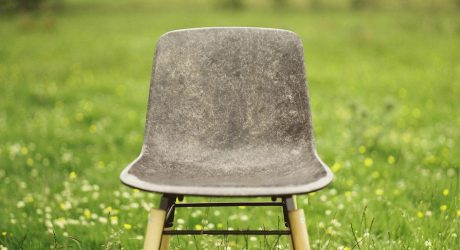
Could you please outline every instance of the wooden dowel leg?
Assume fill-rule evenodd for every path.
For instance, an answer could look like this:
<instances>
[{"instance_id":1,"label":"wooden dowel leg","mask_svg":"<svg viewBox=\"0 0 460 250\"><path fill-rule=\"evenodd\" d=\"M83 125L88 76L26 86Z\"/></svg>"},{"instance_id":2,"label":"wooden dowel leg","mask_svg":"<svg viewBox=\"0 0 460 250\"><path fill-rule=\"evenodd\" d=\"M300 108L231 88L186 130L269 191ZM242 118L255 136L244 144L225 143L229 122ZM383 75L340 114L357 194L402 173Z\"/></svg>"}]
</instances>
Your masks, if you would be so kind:
<instances>
[{"instance_id":1,"label":"wooden dowel leg","mask_svg":"<svg viewBox=\"0 0 460 250\"><path fill-rule=\"evenodd\" d=\"M295 195L286 199L288 214L289 223L290 227L291 233L292 246L294 250L310 250L309 240L308 238L307 227L304 213L304 209L297 209L297 205L295 199Z\"/></svg>"},{"instance_id":2,"label":"wooden dowel leg","mask_svg":"<svg viewBox=\"0 0 460 250\"><path fill-rule=\"evenodd\" d=\"M292 242L295 250L310 250L310 248L307 230L304 213L303 209L296 209L296 210L288 212L289 220L290 221Z\"/></svg>"},{"instance_id":3,"label":"wooden dowel leg","mask_svg":"<svg viewBox=\"0 0 460 250\"><path fill-rule=\"evenodd\" d=\"M169 248L169 244L171 236L169 235L162 235L161 242L160 250L168 250ZM171 228L165 228L165 230L171 230Z\"/></svg>"},{"instance_id":4,"label":"wooden dowel leg","mask_svg":"<svg viewBox=\"0 0 460 250\"><path fill-rule=\"evenodd\" d=\"M162 241L162 235L164 224L166 214L166 210L152 208L150 211L149 215L148 222L145 239L144 244L144 250L156 250L160 249L161 239Z\"/></svg>"}]
</instances>

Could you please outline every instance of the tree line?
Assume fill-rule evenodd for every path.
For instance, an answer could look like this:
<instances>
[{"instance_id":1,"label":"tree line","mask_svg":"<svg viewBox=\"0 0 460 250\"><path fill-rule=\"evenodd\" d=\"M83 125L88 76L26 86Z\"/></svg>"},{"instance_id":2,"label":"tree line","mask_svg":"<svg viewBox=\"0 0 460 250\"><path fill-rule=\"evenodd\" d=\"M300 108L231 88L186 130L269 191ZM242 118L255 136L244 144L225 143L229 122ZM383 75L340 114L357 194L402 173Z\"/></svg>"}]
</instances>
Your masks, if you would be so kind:
<instances>
[{"instance_id":1,"label":"tree line","mask_svg":"<svg viewBox=\"0 0 460 250\"><path fill-rule=\"evenodd\" d=\"M270 6L276 9L289 8L297 8L302 6L306 9L347 9L351 10L370 9L430 9L449 9L453 8L460 9L460 0L433 0L429 1L425 0L208 0L208 3L222 9L241 10L259 5ZM56 9L65 6L65 0L0 0L0 10L13 11L35 11L43 9ZM192 2L195 0L187 0ZM146 0L146 4L150 3Z\"/></svg>"}]
</instances>

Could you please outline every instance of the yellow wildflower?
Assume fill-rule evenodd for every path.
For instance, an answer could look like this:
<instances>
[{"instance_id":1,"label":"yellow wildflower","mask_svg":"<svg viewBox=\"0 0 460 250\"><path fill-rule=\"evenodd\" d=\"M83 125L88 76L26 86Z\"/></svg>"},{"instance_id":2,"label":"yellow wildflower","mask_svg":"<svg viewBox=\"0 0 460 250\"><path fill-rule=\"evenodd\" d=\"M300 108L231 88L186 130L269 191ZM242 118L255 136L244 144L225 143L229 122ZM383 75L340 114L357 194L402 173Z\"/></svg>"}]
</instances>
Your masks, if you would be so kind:
<instances>
[{"instance_id":1,"label":"yellow wildflower","mask_svg":"<svg viewBox=\"0 0 460 250\"><path fill-rule=\"evenodd\" d=\"M449 194L449 189L444 189L443 191L443 195L446 196L450 195Z\"/></svg>"},{"instance_id":2,"label":"yellow wildflower","mask_svg":"<svg viewBox=\"0 0 460 250\"><path fill-rule=\"evenodd\" d=\"M443 212L447 210L447 205L444 205L444 204L440 206L440 210Z\"/></svg>"},{"instance_id":3,"label":"yellow wildflower","mask_svg":"<svg viewBox=\"0 0 460 250\"><path fill-rule=\"evenodd\" d=\"M395 158L394 156L390 155L389 157L388 155L387 162L390 164L394 164L396 159Z\"/></svg>"},{"instance_id":4,"label":"yellow wildflower","mask_svg":"<svg viewBox=\"0 0 460 250\"><path fill-rule=\"evenodd\" d=\"M69 201L65 201L65 202L60 203L60 208L65 211L70 210L72 207L71 203Z\"/></svg>"},{"instance_id":5,"label":"yellow wildflower","mask_svg":"<svg viewBox=\"0 0 460 250\"><path fill-rule=\"evenodd\" d=\"M374 171L371 175L374 179L376 179L380 177L380 173L378 171Z\"/></svg>"},{"instance_id":6,"label":"yellow wildflower","mask_svg":"<svg viewBox=\"0 0 460 250\"><path fill-rule=\"evenodd\" d=\"M109 206L105 208L104 211L105 214L111 213L113 209L111 208L113 207Z\"/></svg>"},{"instance_id":7,"label":"yellow wildflower","mask_svg":"<svg viewBox=\"0 0 460 250\"><path fill-rule=\"evenodd\" d=\"M342 167L342 166L339 162L335 162L332 167L332 171L335 173L339 171Z\"/></svg>"},{"instance_id":8,"label":"yellow wildflower","mask_svg":"<svg viewBox=\"0 0 460 250\"><path fill-rule=\"evenodd\" d=\"M69 175L69 179L72 180L76 179L77 177L77 173L74 171L72 171Z\"/></svg>"},{"instance_id":9,"label":"yellow wildflower","mask_svg":"<svg viewBox=\"0 0 460 250\"><path fill-rule=\"evenodd\" d=\"M94 124L92 124L89 128L90 133L95 133L97 130L97 126Z\"/></svg>"},{"instance_id":10,"label":"yellow wildflower","mask_svg":"<svg viewBox=\"0 0 460 250\"><path fill-rule=\"evenodd\" d=\"M34 200L33 196L31 194L27 194L25 198L25 201L29 203L33 202Z\"/></svg>"},{"instance_id":11,"label":"yellow wildflower","mask_svg":"<svg viewBox=\"0 0 460 250\"><path fill-rule=\"evenodd\" d=\"M96 166L99 168L105 168L105 162L101 160L97 162Z\"/></svg>"},{"instance_id":12,"label":"yellow wildflower","mask_svg":"<svg viewBox=\"0 0 460 250\"><path fill-rule=\"evenodd\" d=\"M130 230L132 227L133 226L129 224L125 224L123 225L126 230Z\"/></svg>"},{"instance_id":13,"label":"yellow wildflower","mask_svg":"<svg viewBox=\"0 0 460 250\"><path fill-rule=\"evenodd\" d=\"M423 218L424 217L424 213L420 211L417 212L417 217L419 218Z\"/></svg>"},{"instance_id":14,"label":"yellow wildflower","mask_svg":"<svg viewBox=\"0 0 460 250\"><path fill-rule=\"evenodd\" d=\"M375 194L379 196L382 196L384 194L384 190L380 188L379 188L375 190Z\"/></svg>"},{"instance_id":15,"label":"yellow wildflower","mask_svg":"<svg viewBox=\"0 0 460 250\"><path fill-rule=\"evenodd\" d=\"M28 166L33 166L34 162L33 159L29 158L28 158L26 162Z\"/></svg>"},{"instance_id":16,"label":"yellow wildflower","mask_svg":"<svg viewBox=\"0 0 460 250\"><path fill-rule=\"evenodd\" d=\"M371 158L366 158L364 161L364 165L367 167L371 167L373 164L373 159Z\"/></svg>"},{"instance_id":17,"label":"yellow wildflower","mask_svg":"<svg viewBox=\"0 0 460 250\"><path fill-rule=\"evenodd\" d=\"M84 215L86 219L90 219L91 217L91 213L89 209L85 209L84 211Z\"/></svg>"},{"instance_id":18,"label":"yellow wildflower","mask_svg":"<svg viewBox=\"0 0 460 250\"><path fill-rule=\"evenodd\" d=\"M110 219L111 224L114 225L118 224L118 217L116 216L111 216Z\"/></svg>"},{"instance_id":19,"label":"yellow wildflower","mask_svg":"<svg viewBox=\"0 0 460 250\"><path fill-rule=\"evenodd\" d=\"M20 150L23 155L27 155L29 151L30 150L26 147L22 147L21 150Z\"/></svg>"}]
</instances>

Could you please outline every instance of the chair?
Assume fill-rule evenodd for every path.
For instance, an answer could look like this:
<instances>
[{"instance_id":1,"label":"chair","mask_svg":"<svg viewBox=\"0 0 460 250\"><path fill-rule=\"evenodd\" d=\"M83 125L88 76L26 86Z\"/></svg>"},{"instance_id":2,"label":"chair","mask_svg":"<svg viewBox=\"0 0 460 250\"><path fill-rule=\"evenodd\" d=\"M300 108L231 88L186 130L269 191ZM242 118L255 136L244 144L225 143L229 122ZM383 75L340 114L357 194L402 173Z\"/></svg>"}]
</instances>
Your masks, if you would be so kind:
<instances>
[{"instance_id":1,"label":"chair","mask_svg":"<svg viewBox=\"0 0 460 250\"><path fill-rule=\"evenodd\" d=\"M151 210L143 249L168 249L169 235L188 234L286 234L291 235L294 250L309 249L308 239L303 210L296 207L295 194L303 194L321 189L332 181L332 172L319 158L315 149L301 42L296 34L285 30L258 28L199 28L173 31L165 34L158 41L155 54L148 106L144 141L140 156L121 173L121 181L126 185L143 190L163 194L158 208ZM172 230L175 207L240 206L282 206L287 230L260 231L256 230L235 230L231 231L217 230ZM184 195L223 197L272 197L270 202L230 202L180 203Z\"/></svg>"}]
</instances>

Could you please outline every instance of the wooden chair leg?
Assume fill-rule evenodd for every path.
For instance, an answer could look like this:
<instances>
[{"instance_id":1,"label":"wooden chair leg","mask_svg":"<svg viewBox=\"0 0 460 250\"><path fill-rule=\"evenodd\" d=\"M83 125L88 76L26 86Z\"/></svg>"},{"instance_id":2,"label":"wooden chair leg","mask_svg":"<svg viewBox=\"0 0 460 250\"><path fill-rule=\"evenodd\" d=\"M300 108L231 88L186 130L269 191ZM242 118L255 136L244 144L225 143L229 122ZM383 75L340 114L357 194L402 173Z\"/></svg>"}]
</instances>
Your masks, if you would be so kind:
<instances>
[{"instance_id":1,"label":"wooden chair leg","mask_svg":"<svg viewBox=\"0 0 460 250\"><path fill-rule=\"evenodd\" d=\"M162 240L162 235L164 224L166 214L166 210L153 208L150 211L149 216L145 239L144 244L144 250L156 250L160 249L160 245Z\"/></svg>"},{"instance_id":2,"label":"wooden chair leg","mask_svg":"<svg viewBox=\"0 0 460 250\"><path fill-rule=\"evenodd\" d=\"M295 195L286 199L288 214L289 223L290 227L291 233L292 246L294 250L310 250L309 240L308 238L307 227L304 213L304 209L298 209L295 199Z\"/></svg>"},{"instance_id":3,"label":"wooden chair leg","mask_svg":"<svg viewBox=\"0 0 460 250\"><path fill-rule=\"evenodd\" d=\"M160 250L168 250L169 248L169 244L171 236L169 235L162 235L161 242ZM172 230L169 228L165 228L165 230Z\"/></svg>"}]
</instances>

